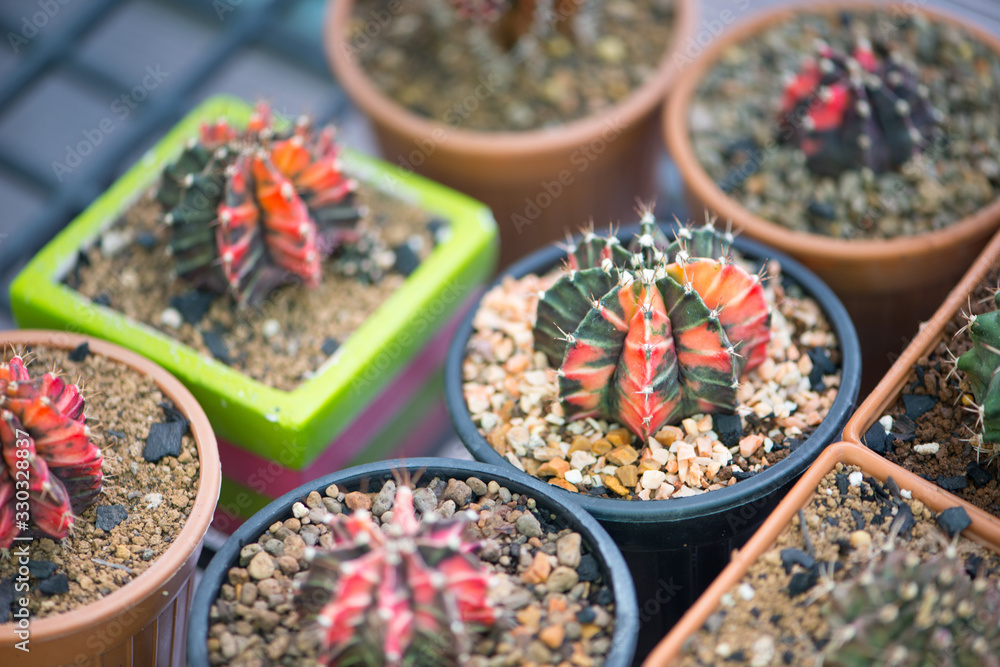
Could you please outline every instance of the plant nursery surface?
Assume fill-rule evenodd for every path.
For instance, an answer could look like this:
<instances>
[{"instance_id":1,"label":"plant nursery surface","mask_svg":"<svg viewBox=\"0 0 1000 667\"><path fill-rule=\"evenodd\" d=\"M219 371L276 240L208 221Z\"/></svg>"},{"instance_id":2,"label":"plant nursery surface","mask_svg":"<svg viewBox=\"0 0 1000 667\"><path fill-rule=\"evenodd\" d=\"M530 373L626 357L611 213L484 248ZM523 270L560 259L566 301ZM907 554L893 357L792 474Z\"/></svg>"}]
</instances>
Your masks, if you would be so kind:
<instances>
[{"instance_id":1,"label":"plant nursery surface","mask_svg":"<svg viewBox=\"0 0 1000 667\"><path fill-rule=\"evenodd\" d=\"M548 289L563 273L559 268L543 276L529 275L520 279L508 278L485 294L475 318L463 368L463 390L472 418L492 447L517 467L570 491L605 497L645 500L690 496L734 484L783 459L801 443L826 415L837 393L840 380L840 351L837 339L816 301L803 295L797 286L784 286L778 262L768 263L769 278L763 282L765 299L772 309L770 340L765 361L745 376L737 393L738 415L696 415L675 426L666 426L647 442L638 442L628 430L599 419L567 421L558 394L557 371L542 352L535 352L533 331L539 292Z\"/></svg>"},{"instance_id":2,"label":"plant nursery surface","mask_svg":"<svg viewBox=\"0 0 1000 667\"><path fill-rule=\"evenodd\" d=\"M922 562L941 556L950 542L933 513L918 500L907 499L905 491L901 494L860 472L856 466L837 464L836 470L825 476L809 506L785 528L773 546L756 561L733 589L723 596L720 609L710 616L704 627L688 640L681 664L686 666L730 664L778 664L810 666L822 664L824 648L831 639L830 584L862 576L880 550L887 548L893 528L903 527L895 541L895 547L918 555ZM972 541L958 537L956 557L971 576L983 577L995 588L1000 582L1000 555ZM871 629L874 646L877 628ZM887 595L895 591L887 585ZM934 610L944 609L942 602Z\"/></svg>"},{"instance_id":3,"label":"plant nursery surface","mask_svg":"<svg viewBox=\"0 0 1000 667\"><path fill-rule=\"evenodd\" d=\"M652 78L670 43L674 29L674 0L654 0L556 3L556 17L561 6L576 6L569 32L553 26L560 21L535 26L535 33L524 36L511 49L494 42L497 34L491 25L462 20L436 0L396 3L377 0L361 0L356 4L349 33L353 36L348 45L377 88L413 112L446 123L454 128L491 131L531 129L556 125L604 111ZM392 17L382 30L369 27L378 13Z\"/></svg>"},{"instance_id":4,"label":"plant nursery surface","mask_svg":"<svg viewBox=\"0 0 1000 667\"><path fill-rule=\"evenodd\" d=\"M865 441L890 460L920 475L986 511L1000 518L1000 459L995 445L977 443L977 414L963 397L971 398L970 388L964 374L954 370L954 360L973 346L968 336L958 333L968 325L968 314L980 314L994 310L993 297L1000 282L1000 269L994 268L971 294L966 307L962 308L945 327L941 340L931 353L922 359L912 368L900 396L885 417L866 434ZM885 442L880 448L875 442Z\"/></svg>"},{"instance_id":5,"label":"plant nursery surface","mask_svg":"<svg viewBox=\"0 0 1000 667\"><path fill-rule=\"evenodd\" d=\"M610 649L615 621L613 595L593 553L578 533L561 527L553 515L537 510L534 499L512 492L498 484L473 477L466 480L437 478L416 485L413 496L418 517L434 513L445 519L470 509L476 517L465 529L466 538L483 542L478 556L497 579L487 596L499 615L492 629L466 629L473 634L470 666L579 663L599 666ZM211 612L208 645L212 664L248 665L261 663L308 667L316 664L322 634L314 616L297 608L295 582L307 579L306 547L329 548L334 541L323 516L369 509L376 524L383 526L391 520L397 488L391 479L377 492L348 491L334 485L311 493L293 508L293 516L274 523L260 538L241 549L239 566L231 568ZM424 667L441 664L439 658L415 662Z\"/></svg>"},{"instance_id":6,"label":"plant nursery surface","mask_svg":"<svg viewBox=\"0 0 1000 667\"><path fill-rule=\"evenodd\" d=\"M904 13L890 11L871 13L854 12L824 16L800 14L743 43L730 46L705 77L688 113L697 159L721 188L758 216L796 230L846 238L889 238L939 229L965 218L996 198L1000 189L1000 127L995 121L995 111L1000 105L1000 55L964 30ZM924 87L931 107L940 113L940 141L931 141L898 171L846 170L837 177L819 176L806 167L803 153L793 143L781 143L779 135L786 132L779 117L786 81L781 75L798 73L806 58L816 57L816 40L823 40L842 52L851 53L857 35L869 39L877 50L883 47L905 62L914 64L919 85Z\"/></svg>"},{"instance_id":7,"label":"plant nursery surface","mask_svg":"<svg viewBox=\"0 0 1000 667\"><path fill-rule=\"evenodd\" d=\"M84 251L67 281L82 294L178 340L276 389L291 391L314 374L340 346L403 282L432 250L436 236L446 231L444 224L417 207L363 185L359 187L358 201L369 209L358 228L376 234L386 247L364 259L377 263L382 276L374 281L357 277L339 266L343 259L337 252L323 266L322 284L311 289L295 283L281 287L259 306L239 309L229 294L215 295L192 287L174 276L173 261L168 252L169 228L163 221L163 207L149 191L114 224L94 246Z\"/></svg>"},{"instance_id":8,"label":"plant nursery surface","mask_svg":"<svg viewBox=\"0 0 1000 667\"><path fill-rule=\"evenodd\" d=\"M29 610L37 619L69 611L106 596L141 575L175 541L191 511L198 489L199 463L195 441L187 430L180 439L179 455L167 455L154 462L143 457L152 425L177 419L172 406L152 380L118 362L90 353L81 361L72 360L73 351L36 347L22 352L31 377L55 370L68 382L77 382L86 403L85 414L92 441L103 452L103 486L96 503L77 516L69 535L59 542L37 534L31 542L16 542L30 546ZM0 559L0 623L8 620L13 591L13 578L17 572L17 559ZM5 350L4 360L12 356Z\"/></svg>"}]
</instances>

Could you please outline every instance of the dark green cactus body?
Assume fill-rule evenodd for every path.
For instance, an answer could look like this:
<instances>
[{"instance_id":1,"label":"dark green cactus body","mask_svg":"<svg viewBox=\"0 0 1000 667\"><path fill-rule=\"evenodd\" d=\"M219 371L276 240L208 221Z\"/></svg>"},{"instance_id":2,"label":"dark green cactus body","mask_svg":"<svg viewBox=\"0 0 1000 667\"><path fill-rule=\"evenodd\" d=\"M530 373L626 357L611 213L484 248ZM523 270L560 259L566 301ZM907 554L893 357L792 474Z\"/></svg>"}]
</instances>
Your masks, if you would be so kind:
<instances>
[{"instance_id":1,"label":"dark green cactus body","mask_svg":"<svg viewBox=\"0 0 1000 667\"><path fill-rule=\"evenodd\" d=\"M982 440L986 443L1000 443L1000 363L1000 309L973 317L968 326L968 334L973 342L973 347L959 358L957 366L967 377L981 415ZM994 298L995 304L1000 308L1000 290Z\"/></svg>"},{"instance_id":2,"label":"dark green cactus body","mask_svg":"<svg viewBox=\"0 0 1000 667\"><path fill-rule=\"evenodd\" d=\"M867 667L873 665L888 665L898 667L1000 667L1000 582L982 575L972 580L952 546L927 562L901 549L880 555L859 577L837 584L825 609L831 625L832 635L825 651L824 665L831 667Z\"/></svg>"},{"instance_id":3,"label":"dark green cactus body","mask_svg":"<svg viewBox=\"0 0 1000 667\"><path fill-rule=\"evenodd\" d=\"M535 348L545 353L551 364L559 369L559 391L568 417L600 416L617 420L644 439L665 425L702 412L732 411L737 407L736 393L741 373L763 362L769 337L769 312L758 279L726 260L728 242L709 224L697 230L683 228L672 241L663 234L651 214L644 214L638 235L626 251L614 237L605 239L588 232L579 244L568 247L568 272L540 297L534 329Z\"/></svg>"}]
</instances>

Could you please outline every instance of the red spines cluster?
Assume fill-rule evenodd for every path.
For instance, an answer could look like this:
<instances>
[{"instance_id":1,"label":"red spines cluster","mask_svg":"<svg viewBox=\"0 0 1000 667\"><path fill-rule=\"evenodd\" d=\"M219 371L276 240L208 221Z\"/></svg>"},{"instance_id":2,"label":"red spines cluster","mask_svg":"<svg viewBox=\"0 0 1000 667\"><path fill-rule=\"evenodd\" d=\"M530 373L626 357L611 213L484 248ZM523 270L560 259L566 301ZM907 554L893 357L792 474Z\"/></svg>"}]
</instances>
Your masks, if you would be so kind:
<instances>
[{"instance_id":1,"label":"red spines cluster","mask_svg":"<svg viewBox=\"0 0 1000 667\"><path fill-rule=\"evenodd\" d=\"M101 452L89 439L89 431L85 425L84 402L78 387L51 373L32 379L20 356L15 356L4 364L0 364L0 449L4 458L0 470L0 548L9 548L16 536L31 526L56 539L65 538L74 521L74 516L93 504L100 492L103 478L101 468L103 460ZM24 508L20 503L26 504L31 523L21 521Z\"/></svg>"},{"instance_id":2,"label":"red spines cluster","mask_svg":"<svg viewBox=\"0 0 1000 667\"><path fill-rule=\"evenodd\" d=\"M333 515L329 522L335 545L329 550L307 550L312 569L302 590L329 596L316 619L322 631L323 660L328 664L376 664L392 667L409 663L416 656L435 652L437 664L463 664L468 660L469 640L464 628L475 625L487 627L495 622L495 612L486 597L491 578L473 555L479 544L462 539L462 532L467 522L461 514L452 519L434 521L435 515L416 518L412 490L406 485L397 488L391 522L379 527L364 510L349 516Z\"/></svg>"}]
</instances>

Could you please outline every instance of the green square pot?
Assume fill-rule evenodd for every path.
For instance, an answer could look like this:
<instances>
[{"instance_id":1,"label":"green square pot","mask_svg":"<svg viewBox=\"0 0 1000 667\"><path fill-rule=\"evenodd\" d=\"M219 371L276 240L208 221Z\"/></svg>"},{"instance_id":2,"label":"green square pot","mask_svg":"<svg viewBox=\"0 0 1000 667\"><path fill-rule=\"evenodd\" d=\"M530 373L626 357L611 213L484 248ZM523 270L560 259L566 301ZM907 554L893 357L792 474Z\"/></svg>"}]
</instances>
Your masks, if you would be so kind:
<instances>
[{"instance_id":1,"label":"green square pot","mask_svg":"<svg viewBox=\"0 0 1000 667\"><path fill-rule=\"evenodd\" d=\"M497 256L496 225L489 209L479 202L389 164L345 149L342 155L345 170L356 179L416 205L450 224L451 236L437 247L395 293L352 334L315 375L291 392L271 388L146 325L95 303L61 282L76 261L80 249L95 243L102 232L159 179L163 166L175 158L189 139L197 136L201 123L223 115L236 125L245 124L252 110L246 102L232 97L212 97L196 108L147 154L30 261L11 286L12 311L19 326L71 330L110 340L150 358L181 379L202 405L219 437L295 471L307 466L377 397L390 381L450 319L493 270Z\"/></svg>"}]
</instances>

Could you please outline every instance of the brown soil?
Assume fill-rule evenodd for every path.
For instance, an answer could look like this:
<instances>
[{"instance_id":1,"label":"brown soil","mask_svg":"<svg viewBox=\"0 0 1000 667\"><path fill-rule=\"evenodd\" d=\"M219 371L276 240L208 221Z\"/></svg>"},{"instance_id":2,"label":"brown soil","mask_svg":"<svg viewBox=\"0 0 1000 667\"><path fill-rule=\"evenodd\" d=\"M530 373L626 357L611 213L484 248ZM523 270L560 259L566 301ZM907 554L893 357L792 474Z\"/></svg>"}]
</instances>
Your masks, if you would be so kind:
<instances>
[{"instance_id":1,"label":"brown soil","mask_svg":"<svg viewBox=\"0 0 1000 667\"><path fill-rule=\"evenodd\" d=\"M369 285L335 272L327 261L321 285L312 290L297 284L280 287L260 307L238 310L228 295L215 296L206 315L197 326L185 322L175 329L160 321L172 298L191 291L190 285L174 278L171 257L167 254L168 228L161 223L162 208L149 191L110 228L125 233L131 241L112 257L104 257L99 243L84 251L85 258L68 278L70 285L91 299L110 299L110 307L177 340L212 358L203 332L218 332L228 349L232 367L269 386L290 392L314 373L330 356L321 349L329 338L342 344L406 279L398 272L387 273L377 284ZM428 213L362 185L358 202L368 207L370 213L359 225L375 230L391 248L417 235L421 241L423 259L433 247L433 239L427 229ZM147 249L133 240L142 232L152 232L156 243ZM281 330L270 338L264 337L264 324L275 319Z\"/></svg>"},{"instance_id":2,"label":"brown soil","mask_svg":"<svg viewBox=\"0 0 1000 667\"><path fill-rule=\"evenodd\" d=\"M572 534L554 515L537 511L534 500L507 490L495 482L436 478L418 486L415 496L419 517L431 511L446 517L470 509L479 519L466 528L466 538L484 542L479 554L484 568L494 573L495 583L488 595L499 615L494 628L473 635L473 655L468 667L492 665L601 665L611 646L614 624L613 594L589 546L577 539L574 546L556 543ZM295 609L295 582L305 580L309 564L304 555L305 546L328 546L332 541L324 515L347 513L360 507L371 510L378 525L395 494L395 483L390 481L379 492L346 494L334 484L303 499L297 515L275 523L258 540L242 548L239 567L232 567L211 610L208 645L211 664L238 666L261 665L316 666L321 634L313 619ZM416 496L424 486L434 492L421 503ZM521 577L531 572L538 584L525 583ZM418 667L429 667L426 658L413 663ZM535 519L517 521L530 513Z\"/></svg>"},{"instance_id":3,"label":"brown soil","mask_svg":"<svg viewBox=\"0 0 1000 667\"><path fill-rule=\"evenodd\" d=\"M151 423L166 421L160 404L169 402L152 380L115 361L90 354L81 363L68 360L68 351L36 347L24 358L32 376L53 370L61 371L69 381L78 383L86 403L86 423L92 431L91 439L103 452L103 487L96 503L77 517L70 535L59 542L41 536L28 543L32 560L56 563L56 574L63 573L69 578L69 592L48 597L39 590L39 580L32 576L29 583L29 609L35 617L44 617L72 610L110 594L148 570L175 540L189 515L198 490L199 468L196 444L189 432L184 435L179 457L168 456L153 464L141 456ZM123 505L129 516L108 533L96 527L97 506ZM15 576L18 565L15 558L0 560L0 581Z\"/></svg>"},{"instance_id":4,"label":"brown soil","mask_svg":"<svg viewBox=\"0 0 1000 667\"><path fill-rule=\"evenodd\" d=\"M682 665L757 664L817 665L830 634L829 626L823 612L823 580L807 591L790 598L789 586L794 576L801 576L806 570L795 564L787 574L782 564L781 553L784 548L810 551L799 520L795 518L781 534L775 544L754 563L736 586L723 597L721 609L710 616L703 629L687 640ZM836 563L844 566L832 576L838 582L861 573L874 554L886 545L894 518L885 511L890 506L870 485L871 478L866 477L859 486L848 486L845 496L837 486L847 484L847 475L859 468L838 464L836 471L825 477L804 513L808 536L818 563ZM899 545L925 559L941 552L947 541L935 520L935 515L919 501L896 498L896 502L908 505L916 521L911 532L900 537ZM959 538L957 545L959 558L967 562L971 556L983 559L983 572L994 580L1000 579L1000 556L970 540Z\"/></svg>"},{"instance_id":5,"label":"brown soil","mask_svg":"<svg viewBox=\"0 0 1000 667\"><path fill-rule=\"evenodd\" d=\"M965 487L949 491L994 515L1000 516L1000 459L985 453L977 453L970 440L977 431L975 414L964 407L962 397L969 391L961 372L953 371L952 358L959 356L971 347L969 336L956 334L966 325L968 312L977 314L994 310L992 298L1000 281L1000 267L988 272L987 279L973 291L966 307L961 309L945 327L942 339L930 354L920 360L910 373L901 395L889 412L893 419L891 431L895 439L886 458L936 483L939 476L966 478L968 465L978 461L992 476L992 480L980 487L971 478L965 479ZM912 422L907 416L903 398L905 394L934 396L938 399L935 406ZM919 454L913 446L924 443L938 443L940 447L935 454ZM913 434L912 440L903 440Z\"/></svg>"},{"instance_id":6,"label":"brown soil","mask_svg":"<svg viewBox=\"0 0 1000 667\"><path fill-rule=\"evenodd\" d=\"M457 21L447 1L429 0L394 2L383 0L358 0L348 31L346 47L383 92L417 114L443 122L454 128L489 131L522 130L553 126L600 112L625 98L652 77L674 33L674 0L618 0L563 3L578 6L572 22L578 29L569 37L556 28L536 38L522 38L512 51L503 50L490 32L478 32L467 22Z\"/></svg>"}]
</instances>

